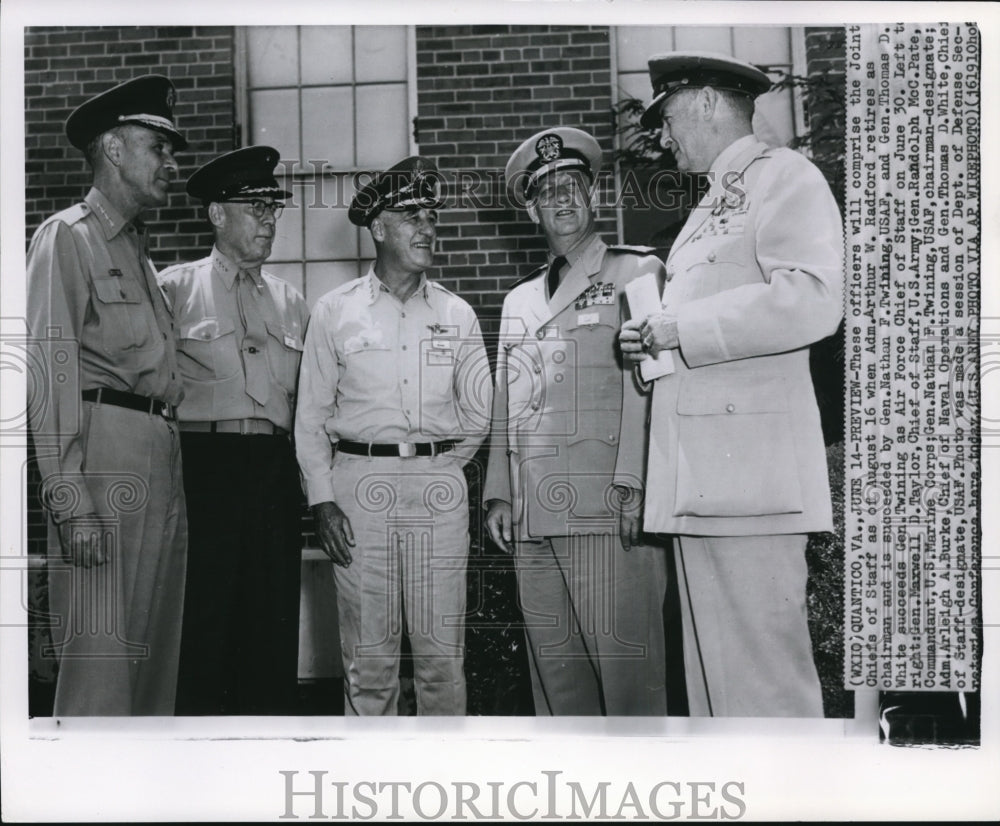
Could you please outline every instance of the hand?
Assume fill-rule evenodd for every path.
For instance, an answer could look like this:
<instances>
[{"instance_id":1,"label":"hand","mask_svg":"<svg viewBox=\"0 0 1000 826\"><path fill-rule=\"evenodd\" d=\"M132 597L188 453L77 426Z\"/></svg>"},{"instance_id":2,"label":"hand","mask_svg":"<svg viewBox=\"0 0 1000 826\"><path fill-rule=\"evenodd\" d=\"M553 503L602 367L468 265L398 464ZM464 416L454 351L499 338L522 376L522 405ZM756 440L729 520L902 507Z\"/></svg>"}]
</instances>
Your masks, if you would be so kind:
<instances>
[{"instance_id":1,"label":"hand","mask_svg":"<svg viewBox=\"0 0 1000 826\"><path fill-rule=\"evenodd\" d=\"M64 560L76 567L90 568L101 565L108 561L109 556L108 551L101 541L101 533L96 523L94 514L69 518L58 525L59 539Z\"/></svg>"},{"instance_id":2,"label":"hand","mask_svg":"<svg viewBox=\"0 0 1000 826\"><path fill-rule=\"evenodd\" d=\"M508 553L513 553L512 536L512 509L510 503L500 500L491 500L486 519L486 525L489 536L498 546Z\"/></svg>"},{"instance_id":3,"label":"hand","mask_svg":"<svg viewBox=\"0 0 1000 826\"><path fill-rule=\"evenodd\" d=\"M654 357L662 350L676 349L680 346L677 327L677 319L675 315L665 312L649 315L642 323L639 332L645 351Z\"/></svg>"},{"instance_id":4,"label":"hand","mask_svg":"<svg viewBox=\"0 0 1000 826\"><path fill-rule=\"evenodd\" d=\"M343 567L349 567L353 560L349 548L356 545L352 528L348 518L336 503L329 501L319 503L313 506L313 511L316 529L324 551L334 563Z\"/></svg>"},{"instance_id":5,"label":"hand","mask_svg":"<svg viewBox=\"0 0 1000 826\"><path fill-rule=\"evenodd\" d=\"M634 364L641 362L646 356L642 342L642 336L640 329L643 323L642 319L631 319L624 322L619 333L619 343L623 356L629 363Z\"/></svg>"},{"instance_id":6,"label":"hand","mask_svg":"<svg viewBox=\"0 0 1000 826\"><path fill-rule=\"evenodd\" d=\"M642 491L616 484L616 502L619 512L619 531L621 544L627 552L634 546L641 544L642 525L641 521L643 496Z\"/></svg>"}]
</instances>

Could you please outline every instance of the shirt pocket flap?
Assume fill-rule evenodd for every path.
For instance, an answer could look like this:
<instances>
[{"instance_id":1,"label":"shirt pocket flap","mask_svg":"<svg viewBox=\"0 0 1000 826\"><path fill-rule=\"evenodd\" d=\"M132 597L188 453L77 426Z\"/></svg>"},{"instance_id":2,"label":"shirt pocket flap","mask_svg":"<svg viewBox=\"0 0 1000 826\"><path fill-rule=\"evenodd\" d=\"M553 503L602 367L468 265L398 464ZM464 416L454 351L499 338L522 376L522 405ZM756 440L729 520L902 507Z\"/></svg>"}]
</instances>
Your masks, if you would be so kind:
<instances>
[{"instance_id":1,"label":"shirt pocket flap","mask_svg":"<svg viewBox=\"0 0 1000 826\"><path fill-rule=\"evenodd\" d=\"M788 403L784 380L777 378L764 379L750 386L727 384L725 379L720 378L712 382L687 381L683 383L678 396L677 411L679 415L700 415L758 413L783 413L788 411Z\"/></svg>"},{"instance_id":2,"label":"shirt pocket flap","mask_svg":"<svg viewBox=\"0 0 1000 826\"><path fill-rule=\"evenodd\" d=\"M193 323L180 325L178 334L181 339L188 339L202 341L212 341L235 331L235 324L230 319L215 317L207 317Z\"/></svg>"},{"instance_id":3,"label":"shirt pocket flap","mask_svg":"<svg viewBox=\"0 0 1000 826\"><path fill-rule=\"evenodd\" d=\"M93 279L94 291L101 302L108 304L136 304L141 303L141 297L138 292L138 286L123 276L115 277L98 277Z\"/></svg>"},{"instance_id":4,"label":"shirt pocket flap","mask_svg":"<svg viewBox=\"0 0 1000 826\"><path fill-rule=\"evenodd\" d=\"M388 351L390 348L388 343L383 340L364 335L356 335L348 338L344 344L344 351L345 355L352 355L370 352L383 351Z\"/></svg>"},{"instance_id":5,"label":"shirt pocket flap","mask_svg":"<svg viewBox=\"0 0 1000 826\"><path fill-rule=\"evenodd\" d=\"M290 326L284 325L269 319L265 319L265 323L268 333L285 347L291 349L302 352L303 348L303 339L300 330Z\"/></svg>"}]
</instances>

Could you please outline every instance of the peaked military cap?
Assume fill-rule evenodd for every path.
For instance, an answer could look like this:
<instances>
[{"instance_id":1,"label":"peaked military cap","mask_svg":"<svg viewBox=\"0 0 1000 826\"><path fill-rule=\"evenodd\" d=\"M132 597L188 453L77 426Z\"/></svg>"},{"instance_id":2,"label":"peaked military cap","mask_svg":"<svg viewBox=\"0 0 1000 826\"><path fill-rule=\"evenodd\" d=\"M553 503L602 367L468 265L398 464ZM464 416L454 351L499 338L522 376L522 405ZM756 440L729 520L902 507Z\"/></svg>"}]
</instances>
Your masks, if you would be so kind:
<instances>
[{"instance_id":1,"label":"peaked military cap","mask_svg":"<svg viewBox=\"0 0 1000 826\"><path fill-rule=\"evenodd\" d=\"M206 204L213 202L222 202L235 198L288 198L292 194L280 188L274 176L274 170L280 158L278 151L270 146L261 145L242 148L222 155L203 165L192 174L185 186L188 194Z\"/></svg>"},{"instance_id":2,"label":"peaked military cap","mask_svg":"<svg viewBox=\"0 0 1000 826\"><path fill-rule=\"evenodd\" d=\"M174 150L184 150L188 144L174 124L172 111L176 96L176 91L171 81L163 75L152 74L134 78L118 85L90 99L79 106L71 113L66 122L66 134L71 144L82 151L93 138L117 126L128 124L139 125L165 134L171 139Z\"/></svg>"},{"instance_id":3,"label":"peaked military cap","mask_svg":"<svg viewBox=\"0 0 1000 826\"><path fill-rule=\"evenodd\" d=\"M522 206L532 198L539 180L548 173L566 169L578 169L588 175L592 181L596 179L601 167L602 152L599 144L588 132L572 127L557 127L537 133L525 141L514 151L506 165L505 175L508 198L511 202Z\"/></svg>"},{"instance_id":4,"label":"peaked military cap","mask_svg":"<svg viewBox=\"0 0 1000 826\"><path fill-rule=\"evenodd\" d=\"M410 156L377 175L353 197L348 213L348 218L354 225L368 227L384 209L403 209L413 207L440 208L444 205L441 193L441 176L435 164L429 159L419 156Z\"/></svg>"},{"instance_id":5,"label":"peaked military cap","mask_svg":"<svg viewBox=\"0 0 1000 826\"><path fill-rule=\"evenodd\" d=\"M765 73L753 65L724 54L708 52L675 52L652 56L648 62L651 83L654 97L642 114L640 124L648 130L659 126L661 106L670 96L683 89L710 86L715 89L741 93L753 98L769 90L772 82Z\"/></svg>"}]
</instances>

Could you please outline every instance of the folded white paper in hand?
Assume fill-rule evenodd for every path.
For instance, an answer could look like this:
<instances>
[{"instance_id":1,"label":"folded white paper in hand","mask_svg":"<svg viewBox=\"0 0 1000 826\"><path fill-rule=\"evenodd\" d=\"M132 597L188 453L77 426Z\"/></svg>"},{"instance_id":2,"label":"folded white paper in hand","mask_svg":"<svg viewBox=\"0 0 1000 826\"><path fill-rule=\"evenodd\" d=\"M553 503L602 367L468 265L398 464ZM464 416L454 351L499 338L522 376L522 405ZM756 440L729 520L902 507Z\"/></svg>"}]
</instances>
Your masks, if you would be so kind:
<instances>
[{"instance_id":1,"label":"folded white paper in hand","mask_svg":"<svg viewBox=\"0 0 1000 826\"><path fill-rule=\"evenodd\" d=\"M632 319L644 318L653 312L659 311L662 305L656 275L651 273L635 279L624 286ZM639 363L640 374L643 382L649 382L666 375L672 374L675 370L672 354L669 350L661 350L655 358L647 353Z\"/></svg>"}]
</instances>

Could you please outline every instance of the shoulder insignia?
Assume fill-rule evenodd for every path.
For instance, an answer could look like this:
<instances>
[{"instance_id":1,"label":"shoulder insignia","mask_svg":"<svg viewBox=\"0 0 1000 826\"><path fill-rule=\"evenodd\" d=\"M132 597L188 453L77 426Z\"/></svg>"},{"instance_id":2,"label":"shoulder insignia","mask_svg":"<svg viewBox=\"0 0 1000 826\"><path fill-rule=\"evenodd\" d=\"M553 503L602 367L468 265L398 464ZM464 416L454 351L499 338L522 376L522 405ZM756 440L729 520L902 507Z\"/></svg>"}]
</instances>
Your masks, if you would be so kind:
<instances>
[{"instance_id":1,"label":"shoulder insignia","mask_svg":"<svg viewBox=\"0 0 1000 826\"><path fill-rule=\"evenodd\" d=\"M637 255L651 255L655 254L655 248L650 246L632 245L608 245L607 248L610 251L618 252Z\"/></svg>"},{"instance_id":2,"label":"shoulder insignia","mask_svg":"<svg viewBox=\"0 0 1000 826\"><path fill-rule=\"evenodd\" d=\"M72 225L91 214L91 208L84 202L80 202L53 215L49 220L52 221L60 221L68 225Z\"/></svg>"},{"instance_id":3,"label":"shoulder insignia","mask_svg":"<svg viewBox=\"0 0 1000 826\"><path fill-rule=\"evenodd\" d=\"M531 272L527 275L517 280L512 284L510 285L509 289L512 289L530 281L537 277L541 276L547 269L547 265L542 265L542 266Z\"/></svg>"}]
</instances>

